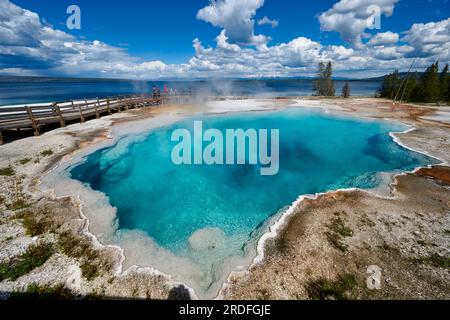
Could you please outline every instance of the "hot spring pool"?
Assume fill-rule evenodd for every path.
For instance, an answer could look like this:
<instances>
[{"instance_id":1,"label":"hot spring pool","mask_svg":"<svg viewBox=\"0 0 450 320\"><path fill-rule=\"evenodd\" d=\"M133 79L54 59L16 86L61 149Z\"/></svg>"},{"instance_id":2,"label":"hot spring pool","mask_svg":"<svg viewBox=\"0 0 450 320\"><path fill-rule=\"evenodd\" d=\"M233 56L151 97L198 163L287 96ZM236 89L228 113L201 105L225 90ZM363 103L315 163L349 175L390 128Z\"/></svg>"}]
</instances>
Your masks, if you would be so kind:
<instances>
[{"instance_id":1,"label":"hot spring pool","mask_svg":"<svg viewBox=\"0 0 450 320\"><path fill-rule=\"evenodd\" d=\"M267 225L268 220L295 201L300 195L324 192L335 189L355 187L367 189L377 187L381 182L378 173L405 170L432 163L432 159L401 147L389 136L389 132L406 130L404 126L388 122L359 120L332 116L316 111L292 109L283 111L197 117L181 121L173 125L137 135L123 137L113 146L94 152L69 169L71 177L108 196L111 205L117 209L118 231L140 230L155 242L157 247L197 268L195 275L188 279L184 276L177 278L207 294L216 294L231 264L243 262L236 258L254 254L256 241ZM261 176L257 165L174 165L171 160L171 152L176 143L171 141L172 130L179 128L192 128L194 120L202 120L204 128L216 128L222 131L229 128L280 129L280 172L273 176ZM186 271L182 263L155 259L154 268L166 271L164 263L171 264L170 270Z\"/></svg>"}]
</instances>

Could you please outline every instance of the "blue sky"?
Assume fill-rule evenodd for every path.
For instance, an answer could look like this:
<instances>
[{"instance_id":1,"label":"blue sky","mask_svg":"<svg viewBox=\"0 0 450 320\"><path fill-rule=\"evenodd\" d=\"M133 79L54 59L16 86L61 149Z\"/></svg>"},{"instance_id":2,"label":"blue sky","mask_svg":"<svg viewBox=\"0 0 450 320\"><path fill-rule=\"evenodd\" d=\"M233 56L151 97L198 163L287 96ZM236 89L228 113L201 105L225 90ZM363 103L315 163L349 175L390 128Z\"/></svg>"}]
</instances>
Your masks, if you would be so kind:
<instances>
[{"instance_id":1,"label":"blue sky","mask_svg":"<svg viewBox=\"0 0 450 320\"><path fill-rule=\"evenodd\" d=\"M148 1L139 0L119 1L95 0L0 0L4 13L0 13L0 59L0 74L120 77L132 78L209 77L309 76L313 74L315 65L322 60L335 60L337 75L361 77L379 75L396 68L407 69L414 58L418 59L416 68L421 69L436 58L448 63L449 57L449 0L325 0L317 1L295 0L238 0L218 0L212 3L206 0L188 1L184 0ZM74 3L81 8L81 30L69 30L66 25L66 8ZM379 6L381 14L381 28L376 30L365 29L366 12L369 5ZM277 25L257 23L265 17ZM12 38L12 33L19 33L23 39ZM33 44L22 41L34 38ZM18 21L13 26L7 21Z\"/></svg>"}]
</instances>

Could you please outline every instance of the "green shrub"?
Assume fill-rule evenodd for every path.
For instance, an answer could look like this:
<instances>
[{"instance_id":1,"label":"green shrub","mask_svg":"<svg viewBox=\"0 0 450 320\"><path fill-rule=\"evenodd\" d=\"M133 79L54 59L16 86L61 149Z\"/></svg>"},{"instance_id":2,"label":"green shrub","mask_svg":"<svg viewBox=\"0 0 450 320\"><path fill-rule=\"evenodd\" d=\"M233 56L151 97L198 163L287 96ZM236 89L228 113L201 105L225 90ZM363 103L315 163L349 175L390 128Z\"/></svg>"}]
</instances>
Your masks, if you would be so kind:
<instances>
[{"instance_id":1,"label":"green shrub","mask_svg":"<svg viewBox=\"0 0 450 320\"><path fill-rule=\"evenodd\" d=\"M68 256L82 261L80 268L82 270L82 274L89 282L100 275L101 270L106 270L111 267L106 261L102 261L99 257L99 253L93 249L89 241L80 238L75 236L69 232L65 232L60 235L60 239L59 243L61 248L61 251Z\"/></svg>"},{"instance_id":2,"label":"green shrub","mask_svg":"<svg viewBox=\"0 0 450 320\"><path fill-rule=\"evenodd\" d=\"M26 208L30 206L29 205L23 198L19 198L12 203L8 205L7 206L8 209L14 211L21 210Z\"/></svg>"},{"instance_id":3,"label":"green shrub","mask_svg":"<svg viewBox=\"0 0 450 320\"><path fill-rule=\"evenodd\" d=\"M10 266L6 263L1 263L0 266L0 282L8 278L9 272L10 272L9 267Z\"/></svg>"},{"instance_id":4,"label":"green shrub","mask_svg":"<svg viewBox=\"0 0 450 320\"><path fill-rule=\"evenodd\" d=\"M326 236L329 243L339 250L343 252L347 251L348 247L343 241L343 238L353 236L353 231L345 225L344 220L341 218L340 213L335 213L336 216L328 227L330 231L326 232Z\"/></svg>"},{"instance_id":5,"label":"green shrub","mask_svg":"<svg viewBox=\"0 0 450 320\"><path fill-rule=\"evenodd\" d=\"M436 254L432 254L432 255L428 257L418 258L413 259L413 263L414 262L422 264L427 264L431 265L435 267L443 268L449 270L450 270L450 257L447 257Z\"/></svg>"},{"instance_id":6,"label":"green shrub","mask_svg":"<svg viewBox=\"0 0 450 320\"><path fill-rule=\"evenodd\" d=\"M35 300L70 300L76 297L73 293L62 285L52 287L48 286L41 286L35 283L31 283L27 288L25 292L13 292L9 299L16 300L30 299Z\"/></svg>"},{"instance_id":7,"label":"green shrub","mask_svg":"<svg viewBox=\"0 0 450 320\"><path fill-rule=\"evenodd\" d=\"M21 165L25 165L32 161L32 159L30 158L26 158L19 160L19 162Z\"/></svg>"},{"instance_id":8,"label":"green shrub","mask_svg":"<svg viewBox=\"0 0 450 320\"><path fill-rule=\"evenodd\" d=\"M331 232L327 232L326 235L328 242L332 245L339 250L343 252L346 252L348 248L348 244L347 246L342 240L342 238L339 234Z\"/></svg>"},{"instance_id":9,"label":"green shrub","mask_svg":"<svg viewBox=\"0 0 450 320\"><path fill-rule=\"evenodd\" d=\"M10 165L9 167L1 168L0 169L0 176L5 176L10 177L15 175L15 171Z\"/></svg>"},{"instance_id":10,"label":"green shrub","mask_svg":"<svg viewBox=\"0 0 450 320\"><path fill-rule=\"evenodd\" d=\"M89 255L92 250L90 244L86 241L75 236L69 232L65 232L60 235L60 239L59 243L63 253L70 257L76 258L80 258L89 253Z\"/></svg>"},{"instance_id":11,"label":"green shrub","mask_svg":"<svg viewBox=\"0 0 450 320\"><path fill-rule=\"evenodd\" d=\"M331 299L344 300L348 299L349 292L353 290L357 285L357 281L355 276L351 274L346 274L341 276L335 281L331 281L327 279L319 279L308 283L306 288L310 299L317 300L327 300Z\"/></svg>"},{"instance_id":12,"label":"green shrub","mask_svg":"<svg viewBox=\"0 0 450 320\"><path fill-rule=\"evenodd\" d=\"M41 152L41 154L42 156L47 157L52 155L55 153L50 149L48 149Z\"/></svg>"},{"instance_id":13,"label":"green shrub","mask_svg":"<svg viewBox=\"0 0 450 320\"><path fill-rule=\"evenodd\" d=\"M8 263L4 263L0 264L0 281L8 279L14 281L38 267L42 266L53 254L53 247L49 244L42 243L30 246L25 253L14 259Z\"/></svg>"},{"instance_id":14,"label":"green shrub","mask_svg":"<svg viewBox=\"0 0 450 320\"><path fill-rule=\"evenodd\" d=\"M336 217L332 222L329 228L343 237L350 237L353 235L353 231L350 228L346 227L344 222L342 218L340 217Z\"/></svg>"},{"instance_id":15,"label":"green shrub","mask_svg":"<svg viewBox=\"0 0 450 320\"><path fill-rule=\"evenodd\" d=\"M26 211L16 216L16 217L22 220L22 224L26 231L27 235L32 237L41 235L47 232L52 230L52 223L43 215L47 212L41 211L34 213L30 211ZM38 215L41 218L37 218Z\"/></svg>"},{"instance_id":16,"label":"green shrub","mask_svg":"<svg viewBox=\"0 0 450 320\"><path fill-rule=\"evenodd\" d=\"M83 277L84 277L89 281L93 280L94 279L100 275L100 268L98 264L92 263L90 261L86 261L80 265L80 268L82 272Z\"/></svg>"}]
</instances>

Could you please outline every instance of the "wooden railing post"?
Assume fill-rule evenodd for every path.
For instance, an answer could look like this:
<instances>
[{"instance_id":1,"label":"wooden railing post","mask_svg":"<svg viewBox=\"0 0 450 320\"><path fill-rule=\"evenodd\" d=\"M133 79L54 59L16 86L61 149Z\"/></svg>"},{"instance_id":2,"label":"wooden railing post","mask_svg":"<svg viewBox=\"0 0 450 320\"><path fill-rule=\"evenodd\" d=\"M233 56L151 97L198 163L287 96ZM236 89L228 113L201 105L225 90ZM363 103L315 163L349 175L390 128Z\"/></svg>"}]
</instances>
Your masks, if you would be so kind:
<instances>
[{"instance_id":1,"label":"wooden railing post","mask_svg":"<svg viewBox=\"0 0 450 320\"><path fill-rule=\"evenodd\" d=\"M110 100L111 99L107 98L107 111L110 116L112 113L110 107Z\"/></svg>"},{"instance_id":2,"label":"wooden railing post","mask_svg":"<svg viewBox=\"0 0 450 320\"><path fill-rule=\"evenodd\" d=\"M39 136L40 134L38 126L33 115L31 107L27 106L26 105L27 112L32 124L32 126L34 130L34 134L35 136Z\"/></svg>"},{"instance_id":3,"label":"wooden railing post","mask_svg":"<svg viewBox=\"0 0 450 320\"><path fill-rule=\"evenodd\" d=\"M80 122L83 123L85 122L85 120L84 116L82 112L82 109L80 104L78 104L78 107L80 115ZM71 101L72 103L73 108L75 108L73 100Z\"/></svg>"},{"instance_id":4,"label":"wooden railing post","mask_svg":"<svg viewBox=\"0 0 450 320\"><path fill-rule=\"evenodd\" d=\"M95 113L97 120L100 116L98 111L99 103L99 98L97 98L97 102L95 103L94 101Z\"/></svg>"},{"instance_id":5,"label":"wooden railing post","mask_svg":"<svg viewBox=\"0 0 450 320\"><path fill-rule=\"evenodd\" d=\"M60 123L60 127L65 127L65 120L62 113L59 105L55 103L54 102L53 107L57 113L59 117Z\"/></svg>"},{"instance_id":6,"label":"wooden railing post","mask_svg":"<svg viewBox=\"0 0 450 320\"><path fill-rule=\"evenodd\" d=\"M121 110L121 99L122 98L118 97L117 98L118 111L120 114Z\"/></svg>"}]
</instances>

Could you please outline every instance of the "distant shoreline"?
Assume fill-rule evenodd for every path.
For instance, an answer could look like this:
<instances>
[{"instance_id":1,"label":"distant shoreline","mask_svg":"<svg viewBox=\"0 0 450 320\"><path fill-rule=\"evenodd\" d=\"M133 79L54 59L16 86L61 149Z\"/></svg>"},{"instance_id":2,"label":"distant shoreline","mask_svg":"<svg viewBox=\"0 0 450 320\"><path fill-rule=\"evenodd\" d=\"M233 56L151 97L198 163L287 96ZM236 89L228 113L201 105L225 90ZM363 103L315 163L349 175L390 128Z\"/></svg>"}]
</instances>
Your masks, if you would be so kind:
<instances>
[{"instance_id":1,"label":"distant shoreline","mask_svg":"<svg viewBox=\"0 0 450 320\"><path fill-rule=\"evenodd\" d=\"M34 78L17 78L13 81L5 81L0 76L0 106L21 104L44 103L59 101L66 101L82 99L94 99L121 95L144 94L151 94L154 85L163 91L164 87L175 90L179 93L190 92L194 95L203 96L207 95L216 96L234 96L263 98L292 97L307 97L313 94L313 79L269 79L265 80L245 79L176 80L170 81L165 80L149 81L116 80L100 79ZM336 95L339 96L346 82L350 83L352 97L374 97L381 86L382 82L378 80L339 80L335 80Z\"/></svg>"},{"instance_id":2,"label":"distant shoreline","mask_svg":"<svg viewBox=\"0 0 450 320\"><path fill-rule=\"evenodd\" d=\"M314 77L286 77L264 78L171 78L149 79L138 79L116 78L78 77L67 77L45 76L18 76L0 75L0 83L15 82L48 82L52 81L67 82L84 82L88 81L95 82L196 82L201 81L205 82L212 81L313 81L317 79ZM382 81L386 75L368 78L354 78L336 77L332 79L335 81L349 81L353 82L362 81Z\"/></svg>"}]
</instances>

